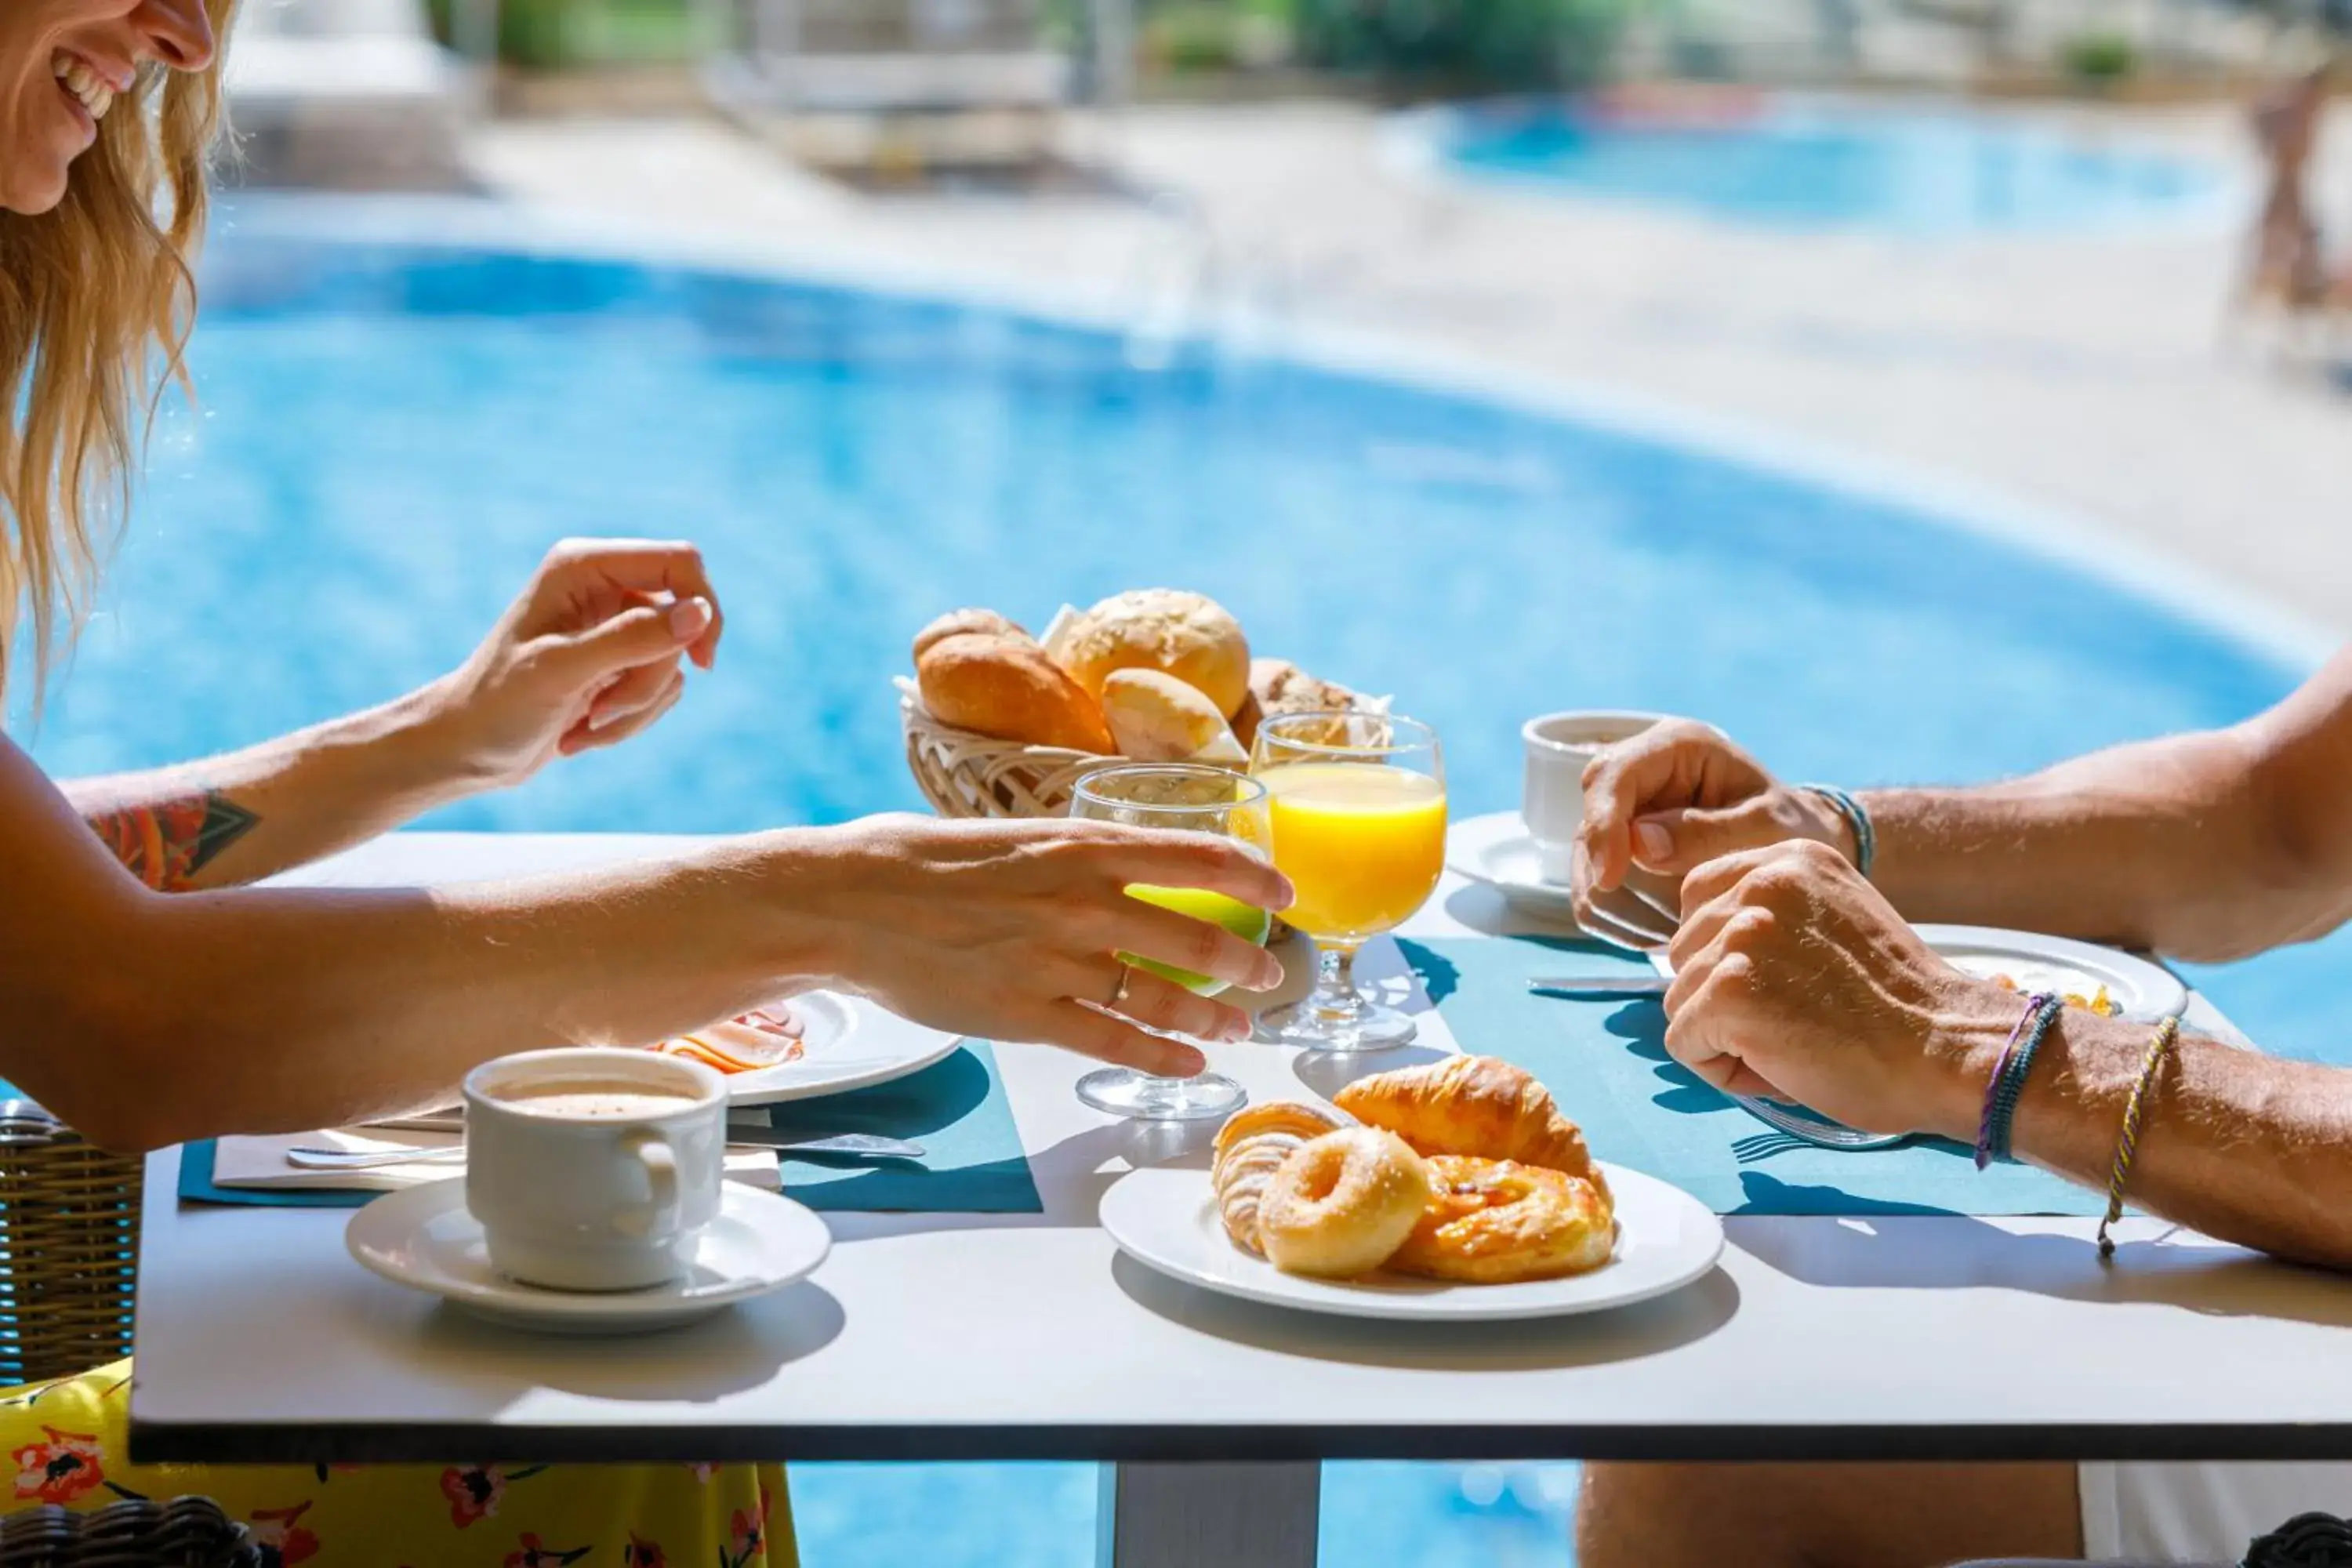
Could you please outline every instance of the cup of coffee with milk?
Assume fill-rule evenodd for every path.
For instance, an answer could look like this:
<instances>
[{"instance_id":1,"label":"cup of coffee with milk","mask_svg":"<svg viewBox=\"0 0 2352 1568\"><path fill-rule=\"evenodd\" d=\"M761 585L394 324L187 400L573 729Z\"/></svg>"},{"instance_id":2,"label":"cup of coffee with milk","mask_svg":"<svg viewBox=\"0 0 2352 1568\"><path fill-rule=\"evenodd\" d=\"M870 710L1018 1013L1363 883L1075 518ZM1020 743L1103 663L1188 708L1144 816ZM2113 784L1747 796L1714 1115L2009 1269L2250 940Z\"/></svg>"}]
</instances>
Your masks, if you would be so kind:
<instances>
[{"instance_id":1,"label":"cup of coffee with milk","mask_svg":"<svg viewBox=\"0 0 2352 1568\"><path fill-rule=\"evenodd\" d=\"M1552 713L1528 721L1521 728L1526 762L1522 816L1537 849L1539 874L1544 881L1565 886L1572 881L1574 844L1583 817L1583 771L1595 756L1611 745L1635 737L1662 721L1665 715L1631 710L1573 710Z\"/></svg>"},{"instance_id":2,"label":"cup of coffee with milk","mask_svg":"<svg viewBox=\"0 0 2352 1568\"><path fill-rule=\"evenodd\" d=\"M721 1075L697 1062L640 1051L580 1047L536 1051L499 1058L477 1068L464 1081L467 1206L482 1227L491 1267L520 1283L572 1290L623 1290L660 1286L684 1275L697 1238L719 1213L729 1101Z\"/></svg>"}]
</instances>

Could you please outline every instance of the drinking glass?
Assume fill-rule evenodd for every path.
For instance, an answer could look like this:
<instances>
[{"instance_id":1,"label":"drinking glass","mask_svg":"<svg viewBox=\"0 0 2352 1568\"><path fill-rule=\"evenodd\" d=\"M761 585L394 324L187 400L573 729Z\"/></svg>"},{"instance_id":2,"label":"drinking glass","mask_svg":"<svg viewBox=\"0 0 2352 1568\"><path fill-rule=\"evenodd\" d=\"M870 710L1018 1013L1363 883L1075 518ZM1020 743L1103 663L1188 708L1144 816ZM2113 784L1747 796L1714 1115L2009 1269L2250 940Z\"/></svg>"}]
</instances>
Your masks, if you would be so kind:
<instances>
[{"instance_id":1,"label":"drinking glass","mask_svg":"<svg viewBox=\"0 0 2352 1568\"><path fill-rule=\"evenodd\" d=\"M1229 837L1264 854L1267 839L1266 789L1252 778L1225 769L1195 764L1117 764L1088 773L1076 781L1070 816L1152 828L1196 832ZM1208 1073L1188 1079L1163 1079L1128 1068L1109 1068L1088 1073L1076 1086L1079 1099L1095 1109L1138 1121L1185 1121L1225 1116L1246 1101L1246 1092L1229 1077ZM1272 926L1272 915L1225 895L1203 889L1133 884L1125 889L1130 897L1223 926L1246 941L1265 943ZM1206 997L1226 990L1226 982L1123 952L1119 958Z\"/></svg>"},{"instance_id":2,"label":"drinking glass","mask_svg":"<svg viewBox=\"0 0 2352 1568\"><path fill-rule=\"evenodd\" d=\"M1351 974L1355 954L1367 940L1399 926L1426 901L1439 882L1444 857L1446 800L1441 747L1431 727L1409 719L1376 714L1327 712L1279 715L1263 720L1256 733L1251 771L1267 789L1274 864L1292 881L1297 900L1282 919L1317 941L1322 958L1318 985L1307 999L1260 1016L1259 1038L1325 1051L1371 1051L1404 1044L1417 1032L1412 1018L1361 994Z\"/></svg>"}]
</instances>

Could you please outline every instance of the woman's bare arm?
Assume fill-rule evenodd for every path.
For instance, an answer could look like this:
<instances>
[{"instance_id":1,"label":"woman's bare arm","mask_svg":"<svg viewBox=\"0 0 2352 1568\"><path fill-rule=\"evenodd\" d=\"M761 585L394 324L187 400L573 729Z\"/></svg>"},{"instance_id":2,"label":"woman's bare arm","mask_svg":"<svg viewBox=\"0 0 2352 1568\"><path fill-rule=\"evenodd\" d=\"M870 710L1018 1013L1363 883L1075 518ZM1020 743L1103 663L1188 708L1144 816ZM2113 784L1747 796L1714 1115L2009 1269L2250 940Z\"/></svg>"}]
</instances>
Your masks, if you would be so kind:
<instances>
[{"instance_id":1,"label":"woman's bare arm","mask_svg":"<svg viewBox=\"0 0 2352 1568\"><path fill-rule=\"evenodd\" d=\"M504 616L460 670L383 706L202 763L68 784L66 795L133 875L157 892L247 884L330 854L467 795L518 784L557 757L617 743L651 727L682 696L687 660L707 668L714 660L722 626L716 598L695 547L677 542L578 539L555 545Z\"/></svg>"},{"instance_id":2,"label":"woman's bare arm","mask_svg":"<svg viewBox=\"0 0 2352 1568\"><path fill-rule=\"evenodd\" d=\"M367 712L344 718L228 755L146 773L74 781L62 786L69 802L119 861L152 890L175 892L255 881L362 841L467 793L466 772L438 738L429 693L417 693Z\"/></svg>"},{"instance_id":3,"label":"woman's bare arm","mask_svg":"<svg viewBox=\"0 0 2352 1568\"><path fill-rule=\"evenodd\" d=\"M327 1126L443 1100L477 1062L551 1042L642 1044L821 983L858 990L918 1020L958 1032L1054 1043L1160 1073L1198 1071L1198 1051L1138 1029L1135 1022L1211 1038L1238 1038L1248 1026L1239 1011L1136 971L1118 1016L1100 1009L1119 989L1121 949L1260 988L1279 981L1278 963L1218 928L1125 897L1135 881L1211 887L1265 908L1287 903L1288 885L1272 869L1223 840L1066 822L945 824L913 817L751 836L689 857L581 876L443 889L219 889L161 895L126 873L25 754L0 739L0 1072L102 1145L138 1149L215 1132Z\"/></svg>"}]
</instances>

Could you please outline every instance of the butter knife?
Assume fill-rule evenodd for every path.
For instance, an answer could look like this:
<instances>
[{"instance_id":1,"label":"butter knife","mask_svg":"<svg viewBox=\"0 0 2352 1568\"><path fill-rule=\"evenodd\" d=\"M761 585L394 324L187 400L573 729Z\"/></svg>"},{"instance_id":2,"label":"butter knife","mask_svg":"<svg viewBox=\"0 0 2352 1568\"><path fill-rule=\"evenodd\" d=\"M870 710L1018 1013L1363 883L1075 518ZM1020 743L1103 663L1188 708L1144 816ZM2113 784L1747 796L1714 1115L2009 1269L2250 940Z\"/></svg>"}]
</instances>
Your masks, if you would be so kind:
<instances>
[{"instance_id":1,"label":"butter knife","mask_svg":"<svg viewBox=\"0 0 2352 1568\"><path fill-rule=\"evenodd\" d=\"M1538 995L1567 997L1613 996L1663 996L1671 985L1671 980L1661 975L1579 978L1575 977L1553 977L1530 979L1528 991Z\"/></svg>"}]
</instances>

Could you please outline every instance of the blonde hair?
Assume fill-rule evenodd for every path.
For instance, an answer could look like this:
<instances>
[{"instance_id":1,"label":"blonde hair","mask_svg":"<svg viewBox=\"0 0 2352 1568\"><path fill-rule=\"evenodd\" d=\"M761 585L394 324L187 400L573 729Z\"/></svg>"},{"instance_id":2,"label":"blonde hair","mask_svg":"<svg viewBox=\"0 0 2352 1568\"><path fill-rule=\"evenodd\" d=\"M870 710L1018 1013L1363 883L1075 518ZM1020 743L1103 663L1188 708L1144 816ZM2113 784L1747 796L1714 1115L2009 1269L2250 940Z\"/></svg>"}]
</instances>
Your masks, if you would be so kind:
<instances>
[{"instance_id":1,"label":"blonde hair","mask_svg":"<svg viewBox=\"0 0 2352 1568\"><path fill-rule=\"evenodd\" d=\"M127 506L135 466L164 385L185 377L182 355L196 302L191 260L205 226L206 163L221 121L219 58L205 72L174 73L151 64L142 69L139 87L103 119L96 144L75 163L60 205L39 216L0 212L0 689L20 640L32 656L37 697L64 633L86 612L102 556ZM236 0L205 0L222 43Z\"/></svg>"}]
</instances>

